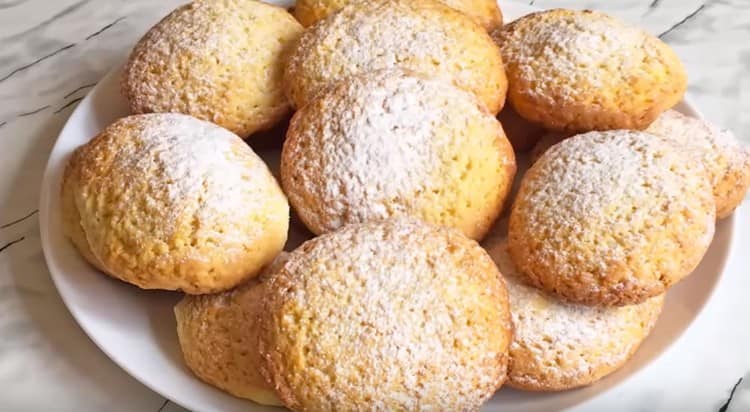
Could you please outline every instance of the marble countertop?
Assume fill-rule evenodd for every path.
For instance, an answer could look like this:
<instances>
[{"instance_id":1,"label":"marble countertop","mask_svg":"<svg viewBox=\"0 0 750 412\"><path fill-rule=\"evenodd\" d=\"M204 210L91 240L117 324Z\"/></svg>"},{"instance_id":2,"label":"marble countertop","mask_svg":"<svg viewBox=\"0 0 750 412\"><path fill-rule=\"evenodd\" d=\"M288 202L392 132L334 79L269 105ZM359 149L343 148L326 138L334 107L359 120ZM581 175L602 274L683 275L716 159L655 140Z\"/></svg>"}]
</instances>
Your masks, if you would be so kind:
<instances>
[{"instance_id":1,"label":"marble countertop","mask_svg":"<svg viewBox=\"0 0 750 412\"><path fill-rule=\"evenodd\" d=\"M112 65L116 64L144 31L181 1L171 0L0 0L0 215L0 411L181 411L185 410L143 386L110 361L84 334L65 308L50 279L40 246L37 206L43 169L58 133L75 106ZM576 407L577 411L615 410L750 411L750 300L746 295L750 293L750 206L748 202L736 212L737 226L734 247L723 279L708 306L686 333L668 351L633 378L599 397ZM750 0L541 0L528 2L540 7L595 8L643 26L671 44L684 61L690 75L689 96L707 118L734 131L746 144L750 144L750 39ZM735 386L733 400L726 405Z\"/></svg>"}]
</instances>

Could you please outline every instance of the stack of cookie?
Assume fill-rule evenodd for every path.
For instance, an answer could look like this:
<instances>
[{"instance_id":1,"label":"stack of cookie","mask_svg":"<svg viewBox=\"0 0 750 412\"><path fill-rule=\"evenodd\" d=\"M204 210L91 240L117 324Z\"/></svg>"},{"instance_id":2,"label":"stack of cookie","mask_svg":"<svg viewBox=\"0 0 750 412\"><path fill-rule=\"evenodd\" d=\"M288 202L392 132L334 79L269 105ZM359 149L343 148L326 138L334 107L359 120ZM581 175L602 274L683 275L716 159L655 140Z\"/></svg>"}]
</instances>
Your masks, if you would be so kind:
<instances>
[{"instance_id":1,"label":"stack of cookie","mask_svg":"<svg viewBox=\"0 0 750 412\"><path fill-rule=\"evenodd\" d=\"M728 134L705 122L669 110L683 98L687 78L677 56L659 39L604 14L587 11L555 10L531 14L506 25L494 0L300 0L293 13L254 0L196 0L174 11L151 29L135 47L122 75L122 90L134 115L118 120L72 155L63 182L65 231L82 256L104 273L144 289L180 290L188 295L175 307L178 335L186 363L199 378L238 397L297 410L476 410L504 384L535 391L566 390L591 383L623 366L655 325L668 289L695 269L711 242L716 217L725 217L740 203L750 183L750 154ZM276 173L243 140L284 122L292 110ZM289 253L282 252L288 237L290 206L313 237ZM524 176L517 176L517 154L535 146L535 162ZM520 180L519 192L511 202L512 183Z\"/></svg>"}]
</instances>

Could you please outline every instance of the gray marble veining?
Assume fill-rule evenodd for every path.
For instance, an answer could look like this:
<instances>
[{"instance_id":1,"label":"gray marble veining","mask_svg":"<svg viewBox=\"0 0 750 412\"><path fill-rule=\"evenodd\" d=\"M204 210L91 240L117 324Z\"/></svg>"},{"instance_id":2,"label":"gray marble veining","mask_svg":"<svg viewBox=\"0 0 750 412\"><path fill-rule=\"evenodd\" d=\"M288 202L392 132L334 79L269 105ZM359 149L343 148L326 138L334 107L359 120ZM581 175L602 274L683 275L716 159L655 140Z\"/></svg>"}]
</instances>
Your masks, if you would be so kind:
<instances>
[{"instance_id":1,"label":"gray marble veining","mask_svg":"<svg viewBox=\"0 0 750 412\"><path fill-rule=\"evenodd\" d=\"M177 411L183 409L150 391L117 367L85 336L65 308L50 279L41 253L36 212L43 168L54 141L72 110L108 69L119 62L142 32L182 1L168 0L0 0L0 223L0 376L0 410L15 411L47 410L54 411ZM673 348L635 377L601 397L577 407L579 411L614 410L722 410L735 384L742 378L726 411L750 411L750 331L746 326L750 313L750 280L746 273L750 260L745 252L750 244L750 209L746 206L737 213L739 235L725 278L704 315ZM750 144L750 72L750 0L540 0L527 2L539 7L597 8L642 26L671 44L686 64L690 77L689 95L707 118L734 131L741 139Z\"/></svg>"}]
</instances>

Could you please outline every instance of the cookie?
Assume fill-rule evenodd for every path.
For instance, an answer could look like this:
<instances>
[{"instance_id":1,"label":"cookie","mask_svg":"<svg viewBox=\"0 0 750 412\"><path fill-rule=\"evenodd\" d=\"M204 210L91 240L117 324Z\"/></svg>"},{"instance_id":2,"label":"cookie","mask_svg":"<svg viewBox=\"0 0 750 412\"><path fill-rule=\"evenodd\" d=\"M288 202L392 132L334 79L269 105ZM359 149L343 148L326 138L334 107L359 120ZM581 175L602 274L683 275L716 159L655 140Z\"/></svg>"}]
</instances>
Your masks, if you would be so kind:
<instances>
[{"instance_id":1,"label":"cookie","mask_svg":"<svg viewBox=\"0 0 750 412\"><path fill-rule=\"evenodd\" d=\"M285 117L291 108L283 92L282 81L284 58L290 47L302 33L302 27L286 10L262 2L250 0L197 0L176 9L151 29L135 46L123 71L121 85L122 91L133 113L172 112L188 114L224 127L244 138L257 131L270 128Z\"/></svg>"},{"instance_id":2,"label":"cookie","mask_svg":"<svg viewBox=\"0 0 750 412\"><path fill-rule=\"evenodd\" d=\"M263 161L236 135L213 124L180 114L148 114L125 117L105 128L100 134L74 152L65 169L62 188L64 231L86 259L109 275L144 289L180 290L193 294L208 293L226 290L254 276L277 255L286 241L289 219L289 207L283 192Z\"/></svg>"},{"instance_id":3,"label":"cookie","mask_svg":"<svg viewBox=\"0 0 750 412\"><path fill-rule=\"evenodd\" d=\"M512 146L516 152L526 152L532 149L537 142L545 132L544 128L521 117L510 105L506 105L498 115L498 119L501 123L505 133Z\"/></svg>"},{"instance_id":4,"label":"cookie","mask_svg":"<svg viewBox=\"0 0 750 412\"><path fill-rule=\"evenodd\" d=\"M704 120L686 116L674 110L670 110L661 115L657 120L648 127L646 131L666 138L678 147L690 150L697 161L705 165L710 176L717 209L716 213L718 218L724 218L730 215L743 200L750 184L750 149L741 145L730 131L720 129L714 125Z\"/></svg>"},{"instance_id":5,"label":"cookie","mask_svg":"<svg viewBox=\"0 0 750 412\"><path fill-rule=\"evenodd\" d=\"M292 49L284 75L287 95L297 109L305 106L319 93L344 78L381 69L401 68L440 78L476 94L492 113L497 113L503 106L507 84L500 53L488 34L468 17L435 0L374 0L349 4L308 29Z\"/></svg>"},{"instance_id":6,"label":"cookie","mask_svg":"<svg viewBox=\"0 0 750 412\"><path fill-rule=\"evenodd\" d=\"M530 284L574 302L589 305L623 305L640 303L651 297L664 293L668 288L686 276L697 266L712 240L716 208L706 170L665 141L643 132L621 130L577 135L553 146L538 159L524 176L511 210L509 225L509 249L514 262Z\"/></svg>"},{"instance_id":7,"label":"cookie","mask_svg":"<svg viewBox=\"0 0 750 412\"><path fill-rule=\"evenodd\" d=\"M519 389L533 391L561 391L588 385L618 370L630 359L655 325L664 304L664 295L655 296L639 304L617 307L594 307L568 303L523 283L523 278L511 261L505 240L499 240L485 246L506 280L514 329L514 337L509 350L510 359L507 385Z\"/></svg>"},{"instance_id":8,"label":"cookie","mask_svg":"<svg viewBox=\"0 0 750 412\"><path fill-rule=\"evenodd\" d=\"M491 31L502 25L502 14L496 0L440 0L440 2L470 17L487 31ZM295 5L294 11L294 15L301 24L306 27L310 26L353 1L351 0L298 0Z\"/></svg>"},{"instance_id":9,"label":"cookie","mask_svg":"<svg viewBox=\"0 0 750 412\"><path fill-rule=\"evenodd\" d=\"M637 27L628 25L604 13L587 10L554 9L527 15L494 31L493 36L501 50L509 82L508 99L520 115L549 129L577 132L617 129L644 129L660 114L680 101L686 89L687 79L684 67L674 52L661 40Z\"/></svg>"},{"instance_id":10,"label":"cookie","mask_svg":"<svg viewBox=\"0 0 750 412\"><path fill-rule=\"evenodd\" d=\"M479 245L453 230L400 219L385 222L346 226L340 230L310 240L291 253L286 263L268 278L266 299L260 322L259 347L265 363L261 371L273 386L285 406L293 410L454 410L475 411L499 388L505 379L508 347L511 339L511 326L504 283L492 260Z\"/></svg>"},{"instance_id":11,"label":"cookie","mask_svg":"<svg viewBox=\"0 0 750 412\"><path fill-rule=\"evenodd\" d=\"M291 122L281 156L281 182L292 206L306 226L316 234L329 232L347 224L382 220L399 216L412 216L431 223L457 228L470 238L480 239L500 213L512 183L516 168L513 151L499 123L472 94L440 81L397 70L371 73L344 80L296 113Z\"/></svg>"},{"instance_id":12,"label":"cookie","mask_svg":"<svg viewBox=\"0 0 750 412\"><path fill-rule=\"evenodd\" d=\"M728 217L744 198L750 185L750 150L740 144L730 131L720 129L708 121L684 115L674 110L669 110L657 118L645 131L665 139L675 146L675 150L687 151L689 156L706 167L712 184L717 210L716 214L719 219ZM531 157L533 162L550 147L570 136L571 133L551 132L544 135L533 148Z\"/></svg>"},{"instance_id":13,"label":"cookie","mask_svg":"<svg viewBox=\"0 0 750 412\"><path fill-rule=\"evenodd\" d=\"M177 334L185 362L195 375L205 382L238 397L247 399L266 405L281 406L281 403L260 373L261 358L258 351L257 322L263 303L264 292L263 283L257 279L252 279L234 289L222 293L202 295L186 295L174 308L177 325ZM287 254L283 252L262 274L261 279L273 271L285 261Z\"/></svg>"}]
</instances>

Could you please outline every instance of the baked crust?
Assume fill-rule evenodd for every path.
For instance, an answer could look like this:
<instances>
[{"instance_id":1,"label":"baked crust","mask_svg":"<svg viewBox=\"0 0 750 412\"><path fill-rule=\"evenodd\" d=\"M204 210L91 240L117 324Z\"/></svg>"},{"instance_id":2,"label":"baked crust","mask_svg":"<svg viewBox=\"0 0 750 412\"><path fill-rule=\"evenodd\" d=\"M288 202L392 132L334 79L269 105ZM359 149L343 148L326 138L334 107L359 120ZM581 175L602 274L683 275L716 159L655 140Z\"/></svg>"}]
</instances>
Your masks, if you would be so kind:
<instances>
[{"instance_id":1,"label":"baked crust","mask_svg":"<svg viewBox=\"0 0 750 412\"><path fill-rule=\"evenodd\" d=\"M268 279L265 305L260 322L260 350L265 362L262 371L286 407L295 410L319 411L336 410L416 410L420 409L476 411L505 381L508 348L511 338L511 326L504 283L492 260L480 246L454 230L425 225L416 221L394 219L386 222L351 225L308 241L291 253L286 263Z\"/></svg>"},{"instance_id":2,"label":"baked crust","mask_svg":"<svg viewBox=\"0 0 750 412\"><path fill-rule=\"evenodd\" d=\"M257 131L268 129L286 117L291 108L283 92L282 81L284 60L291 46L302 33L302 26L284 9L261 2L250 0L197 0L176 9L148 31L133 49L122 74L121 88L132 113L173 112L188 114L224 127L244 138Z\"/></svg>"},{"instance_id":3,"label":"baked crust","mask_svg":"<svg viewBox=\"0 0 750 412\"><path fill-rule=\"evenodd\" d=\"M291 122L281 155L281 181L292 205L301 219L313 233L322 234L347 224L384 220L392 217L411 216L432 223L456 228L472 239L481 239L502 210L516 171L515 157L499 123L473 95L444 82L397 70L375 72L344 80L296 113Z\"/></svg>"},{"instance_id":4,"label":"baked crust","mask_svg":"<svg viewBox=\"0 0 750 412\"><path fill-rule=\"evenodd\" d=\"M527 15L504 26L494 32L493 37L500 47L509 82L508 98L517 112L523 117L548 129L576 132L618 129L645 129L661 113L677 104L682 98L687 86L687 74L677 55L662 41L639 28L628 25L604 13L588 10L553 9Z\"/></svg>"},{"instance_id":5,"label":"baked crust","mask_svg":"<svg viewBox=\"0 0 750 412\"><path fill-rule=\"evenodd\" d=\"M445 80L474 93L492 113L498 113L504 104L507 82L500 53L487 32L463 14L435 0L375 0L350 4L306 30L291 51L284 75L285 92L296 108L301 108L313 100L315 96L346 77L382 69L402 68Z\"/></svg>"},{"instance_id":6,"label":"baked crust","mask_svg":"<svg viewBox=\"0 0 750 412\"><path fill-rule=\"evenodd\" d=\"M75 151L66 168L62 190L66 234L89 261L109 275L145 289L181 290L193 294L217 292L228 289L255 275L278 254L286 241L289 219L288 203L278 184L262 160L236 135L213 124L180 114L146 114L122 118L106 128L96 137Z\"/></svg>"},{"instance_id":7,"label":"baked crust","mask_svg":"<svg viewBox=\"0 0 750 412\"><path fill-rule=\"evenodd\" d=\"M622 131L592 132L571 137L553 146L538 159L524 176L510 214L509 229L510 252L514 262L530 284L573 302L590 305L622 305L640 303L651 297L664 293L669 287L689 274L699 263L712 240L715 220L715 204L706 169L663 140L644 132Z\"/></svg>"}]
</instances>

